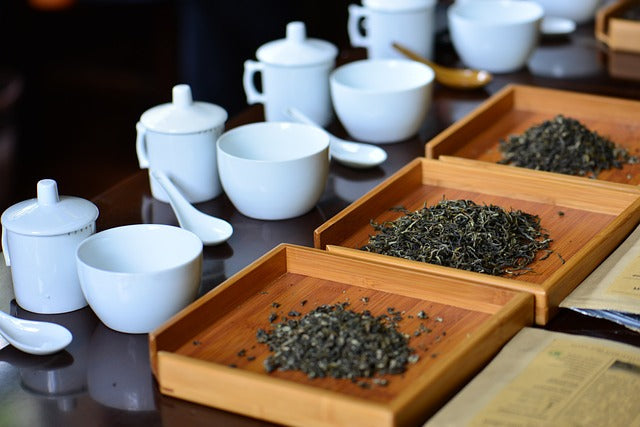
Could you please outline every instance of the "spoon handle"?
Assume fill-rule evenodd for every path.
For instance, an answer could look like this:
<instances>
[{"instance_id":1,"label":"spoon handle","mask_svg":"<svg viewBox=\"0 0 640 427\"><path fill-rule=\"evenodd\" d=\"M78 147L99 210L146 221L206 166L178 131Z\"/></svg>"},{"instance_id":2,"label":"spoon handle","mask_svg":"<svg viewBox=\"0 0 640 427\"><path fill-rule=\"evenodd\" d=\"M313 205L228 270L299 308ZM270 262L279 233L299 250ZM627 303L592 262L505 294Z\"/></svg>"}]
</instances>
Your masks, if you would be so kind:
<instances>
[{"instance_id":1,"label":"spoon handle","mask_svg":"<svg viewBox=\"0 0 640 427\"><path fill-rule=\"evenodd\" d=\"M436 71L440 71L440 66L427 59L407 48L395 42L392 45L394 49L395 49L410 59L415 61L420 62L432 68Z\"/></svg>"},{"instance_id":2,"label":"spoon handle","mask_svg":"<svg viewBox=\"0 0 640 427\"><path fill-rule=\"evenodd\" d=\"M425 58L413 51L395 42L391 45L395 49L410 59L424 64L432 68L435 74L435 79L440 83L446 86L458 89L476 89L482 87L491 82L492 76L489 72L482 70L476 70L465 68L450 68L439 65Z\"/></svg>"}]
</instances>

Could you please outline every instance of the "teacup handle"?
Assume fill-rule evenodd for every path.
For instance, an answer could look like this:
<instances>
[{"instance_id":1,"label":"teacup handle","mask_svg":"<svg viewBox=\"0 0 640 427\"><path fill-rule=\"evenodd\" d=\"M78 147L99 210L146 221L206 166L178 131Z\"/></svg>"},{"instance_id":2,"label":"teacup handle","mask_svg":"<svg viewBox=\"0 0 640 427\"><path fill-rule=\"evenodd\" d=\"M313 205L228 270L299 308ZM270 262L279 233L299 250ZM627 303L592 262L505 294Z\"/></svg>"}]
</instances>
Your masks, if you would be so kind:
<instances>
[{"instance_id":1,"label":"teacup handle","mask_svg":"<svg viewBox=\"0 0 640 427\"><path fill-rule=\"evenodd\" d=\"M264 103L266 102L266 96L257 90L254 84L254 77L255 73L264 71L264 65L263 63L250 60L246 60L244 63L243 84L247 99L247 104Z\"/></svg>"},{"instance_id":2,"label":"teacup handle","mask_svg":"<svg viewBox=\"0 0 640 427\"><path fill-rule=\"evenodd\" d=\"M139 163L141 169L145 169L149 167L149 161L147 153L146 142L146 134L147 130L145 126L141 122L137 122L136 127L137 134L136 139L136 150Z\"/></svg>"},{"instance_id":3,"label":"teacup handle","mask_svg":"<svg viewBox=\"0 0 640 427\"><path fill-rule=\"evenodd\" d=\"M369 43L369 39L360 31L359 24L363 18L365 21L365 30L366 28L366 21L370 11L366 8L352 3L348 8L349 13L347 29L351 45L354 47L368 47Z\"/></svg>"},{"instance_id":4,"label":"teacup handle","mask_svg":"<svg viewBox=\"0 0 640 427\"><path fill-rule=\"evenodd\" d=\"M2 231L1 244L2 250L4 257L6 266L10 266L10 259L8 249L7 235L7 231L5 227L3 225L2 227Z\"/></svg>"}]
</instances>

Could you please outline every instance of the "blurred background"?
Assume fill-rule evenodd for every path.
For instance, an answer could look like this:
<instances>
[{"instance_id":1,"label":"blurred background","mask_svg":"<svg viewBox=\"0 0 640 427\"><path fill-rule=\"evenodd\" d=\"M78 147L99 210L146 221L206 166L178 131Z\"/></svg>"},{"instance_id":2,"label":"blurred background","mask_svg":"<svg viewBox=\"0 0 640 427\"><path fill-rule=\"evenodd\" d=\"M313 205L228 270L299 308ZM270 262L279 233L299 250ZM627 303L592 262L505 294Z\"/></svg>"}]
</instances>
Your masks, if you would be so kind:
<instances>
[{"instance_id":1,"label":"blurred background","mask_svg":"<svg viewBox=\"0 0 640 427\"><path fill-rule=\"evenodd\" d=\"M232 116L247 107L242 84L243 61L255 58L255 50L264 43L284 37L287 23L298 19L306 23L308 36L333 42L340 50L349 46L346 29L348 0L296 0L236 0L229 2L202 0L1 0L0 5L0 212L16 202L34 197L37 180L44 178L57 179L60 194L91 198L138 169L135 147L135 124L144 111L156 105L170 101L172 86L178 83L190 83L195 100L219 104Z\"/></svg>"}]
</instances>

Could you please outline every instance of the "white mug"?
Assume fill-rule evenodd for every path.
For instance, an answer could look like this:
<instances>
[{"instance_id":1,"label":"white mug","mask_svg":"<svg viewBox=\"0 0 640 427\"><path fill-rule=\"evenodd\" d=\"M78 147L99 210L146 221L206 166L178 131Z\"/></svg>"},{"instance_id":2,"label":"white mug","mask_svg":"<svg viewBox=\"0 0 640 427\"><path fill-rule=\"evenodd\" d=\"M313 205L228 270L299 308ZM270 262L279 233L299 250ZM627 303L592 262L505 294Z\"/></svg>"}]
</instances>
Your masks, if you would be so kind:
<instances>
[{"instance_id":1,"label":"white mug","mask_svg":"<svg viewBox=\"0 0 640 427\"><path fill-rule=\"evenodd\" d=\"M433 53L436 0L363 0L363 6L353 4L349 6L348 31L351 45L355 47L366 47L368 59L405 58L392 47L392 43L396 42L412 50L426 58L432 59ZM363 35L360 25L361 21L364 31Z\"/></svg>"},{"instance_id":2,"label":"white mug","mask_svg":"<svg viewBox=\"0 0 640 427\"><path fill-rule=\"evenodd\" d=\"M173 90L173 103L157 106L144 113L136 126L137 133L136 148L139 164L142 169L159 169L172 178L189 202L196 203L213 199L222 193L217 167L216 152L216 140L223 133L227 115L226 111L217 105L200 102L193 102L190 89L187 85L176 85ZM150 186L153 197L164 202L170 202L167 194L150 174Z\"/></svg>"},{"instance_id":3,"label":"white mug","mask_svg":"<svg viewBox=\"0 0 640 427\"><path fill-rule=\"evenodd\" d=\"M192 134L170 134L152 131L147 128L139 121L136 125L137 135L136 144L139 163L141 168L146 169L156 168L165 172L179 188L187 199L192 203L203 202L214 198L221 194L222 190L217 170L215 142L224 130L224 124L209 130ZM153 197L161 201L169 203L169 199L166 193L150 174L150 186Z\"/></svg>"},{"instance_id":4,"label":"white mug","mask_svg":"<svg viewBox=\"0 0 640 427\"><path fill-rule=\"evenodd\" d=\"M285 39L270 42L260 47L256 53L258 61L248 60L244 63L243 85L248 104L263 103L266 121L291 121L290 117L286 114L286 110L292 107L297 108L321 126L327 126L334 118L329 86L329 75L334 67L338 49L330 43L322 40L306 38L306 30L303 22L291 22L287 26ZM258 91L254 83L256 72L261 76L262 92Z\"/></svg>"}]
</instances>

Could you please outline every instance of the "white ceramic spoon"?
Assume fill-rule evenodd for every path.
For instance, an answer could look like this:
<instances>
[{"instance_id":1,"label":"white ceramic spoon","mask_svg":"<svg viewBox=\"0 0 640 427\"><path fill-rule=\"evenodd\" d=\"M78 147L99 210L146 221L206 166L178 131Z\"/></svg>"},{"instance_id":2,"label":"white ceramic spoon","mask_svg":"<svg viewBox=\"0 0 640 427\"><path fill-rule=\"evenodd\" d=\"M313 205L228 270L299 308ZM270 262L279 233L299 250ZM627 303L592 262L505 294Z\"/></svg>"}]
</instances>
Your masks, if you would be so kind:
<instances>
[{"instance_id":1,"label":"white ceramic spoon","mask_svg":"<svg viewBox=\"0 0 640 427\"><path fill-rule=\"evenodd\" d=\"M24 352L37 355L45 355L57 352L65 348L72 340L72 335L70 331L64 327L55 323L27 320L14 317L0 311L0 333L11 345Z\"/></svg>"},{"instance_id":2,"label":"white ceramic spoon","mask_svg":"<svg viewBox=\"0 0 640 427\"><path fill-rule=\"evenodd\" d=\"M353 142L341 139L326 131L330 138L330 154L333 159L347 166L355 168L369 168L377 166L381 164L387 159L387 155L386 151L379 147L369 144ZM324 129L299 110L293 107L286 109L287 115L297 122L312 125L324 130Z\"/></svg>"},{"instance_id":3,"label":"white ceramic spoon","mask_svg":"<svg viewBox=\"0 0 640 427\"><path fill-rule=\"evenodd\" d=\"M164 172L157 170L152 170L150 175L158 182L168 195L171 206L176 216L181 227L192 232L198 236L205 245L215 245L223 243L229 239L233 233L233 228L227 221L204 213L198 210L192 205L187 200L181 192Z\"/></svg>"}]
</instances>

